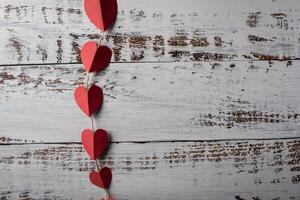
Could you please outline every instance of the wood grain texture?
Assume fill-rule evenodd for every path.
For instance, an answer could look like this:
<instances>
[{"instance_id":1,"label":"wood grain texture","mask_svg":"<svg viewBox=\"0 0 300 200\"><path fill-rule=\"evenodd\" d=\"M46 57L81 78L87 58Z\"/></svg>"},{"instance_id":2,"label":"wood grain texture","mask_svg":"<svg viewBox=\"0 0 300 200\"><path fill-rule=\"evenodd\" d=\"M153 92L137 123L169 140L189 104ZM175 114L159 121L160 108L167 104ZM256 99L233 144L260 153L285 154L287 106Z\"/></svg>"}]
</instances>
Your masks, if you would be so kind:
<instances>
[{"instance_id":1,"label":"wood grain texture","mask_svg":"<svg viewBox=\"0 0 300 200\"><path fill-rule=\"evenodd\" d=\"M103 109L95 117L95 125L112 133L110 148L100 162L113 170L112 194L119 200L138 200L142 199L175 200L223 199L227 200L300 200L299 186L300 182L300 92L300 35L299 31L300 13L300 0L153 0L119 0L119 12L117 22L102 42L113 49L113 62L107 70L91 78L104 89L105 101ZM99 42L101 34L88 20L84 13L82 0L1 0L0 7L0 200L33 200L100 199L102 191L89 183L88 174L95 167L82 148L80 141L80 131L90 126L88 121L77 107L72 97L74 89L86 80L79 56L81 46L90 39Z\"/></svg>"},{"instance_id":2,"label":"wood grain texture","mask_svg":"<svg viewBox=\"0 0 300 200\"><path fill-rule=\"evenodd\" d=\"M119 0L119 14L115 25L105 40L114 52L113 60L117 62L140 61L211 61L234 60L246 60L295 59L299 58L300 35L299 31L300 7L298 0L254 0L250 1L244 0L189 0L188 2L180 0L155 0L151 1L139 0ZM59 63L80 62L79 53L81 47L88 39L99 41L100 33L88 20L83 10L83 0L0 0L0 33L1 37L0 52L1 64L32 63Z\"/></svg>"},{"instance_id":3,"label":"wood grain texture","mask_svg":"<svg viewBox=\"0 0 300 200\"><path fill-rule=\"evenodd\" d=\"M105 101L100 115L96 115L95 122L96 127L105 129L112 132L114 141L191 140L211 140L218 139L299 137L299 127L300 99L297 91L300 86L299 78L300 61L274 62L244 62L185 63L160 63L156 64L148 63L111 64L108 69L99 75L92 77L95 82L104 89ZM84 82L85 75L81 65L70 65L52 66L41 66L0 67L0 75L2 82L0 86L0 111L3 117L0 121L0 135L2 143L27 142L78 142L80 131L88 127L90 122L80 111L73 98L73 93L76 86Z\"/></svg>"},{"instance_id":4,"label":"wood grain texture","mask_svg":"<svg viewBox=\"0 0 300 200\"><path fill-rule=\"evenodd\" d=\"M234 199L238 200L269 199L300 199L299 189L300 179L300 139L288 139L286 140L272 140L258 141L254 140L242 141L209 142L163 143L132 144L134 143L113 144L107 155L103 159L102 164L111 167L113 171L113 181L111 189L117 199L133 199L137 200L148 199L162 199L166 200L181 199L191 200L196 199ZM0 171L1 177L0 186L0 199L7 199L92 199L99 199L102 191L88 183L88 173L94 167L81 146L76 144L66 145L47 145L0 145Z\"/></svg>"}]
</instances>

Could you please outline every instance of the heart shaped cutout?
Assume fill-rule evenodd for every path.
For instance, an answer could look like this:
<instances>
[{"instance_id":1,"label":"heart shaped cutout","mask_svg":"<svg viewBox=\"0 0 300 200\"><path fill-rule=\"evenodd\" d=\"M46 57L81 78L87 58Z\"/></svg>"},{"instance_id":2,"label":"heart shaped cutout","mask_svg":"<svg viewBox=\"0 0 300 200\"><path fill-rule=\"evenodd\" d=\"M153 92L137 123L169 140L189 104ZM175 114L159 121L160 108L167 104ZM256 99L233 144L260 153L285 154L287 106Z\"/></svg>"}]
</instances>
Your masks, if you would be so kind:
<instances>
[{"instance_id":1,"label":"heart shaped cutout","mask_svg":"<svg viewBox=\"0 0 300 200\"><path fill-rule=\"evenodd\" d=\"M99 187L104 189L108 189L111 183L112 178L112 174L111 170L107 167L105 167L101 169L100 172L92 171L89 175L90 182L95 185Z\"/></svg>"},{"instance_id":2,"label":"heart shaped cutout","mask_svg":"<svg viewBox=\"0 0 300 200\"><path fill-rule=\"evenodd\" d=\"M93 134L92 130L88 129L84 129L81 135L82 143L86 151L91 158L92 160L96 160L101 154L104 150L107 144L108 140L108 134L105 130L101 129L96 130L94 134Z\"/></svg>"},{"instance_id":3,"label":"heart shaped cutout","mask_svg":"<svg viewBox=\"0 0 300 200\"><path fill-rule=\"evenodd\" d=\"M87 90L84 86L80 86L76 88L74 95L75 100L80 109L88 116L90 117L96 110L102 106L103 102L103 93L101 88L95 85L93 85Z\"/></svg>"},{"instance_id":4,"label":"heart shaped cutout","mask_svg":"<svg viewBox=\"0 0 300 200\"><path fill-rule=\"evenodd\" d=\"M117 4L117 0L85 0L84 3L84 8L87 15L91 22L98 28L103 31L106 31L114 22L116 18L117 14L118 5Z\"/></svg>"},{"instance_id":5,"label":"heart shaped cutout","mask_svg":"<svg viewBox=\"0 0 300 200\"><path fill-rule=\"evenodd\" d=\"M94 41L90 41L86 43L85 43L81 51L81 59L87 72L98 72L106 68L109 64L111 60L112 54L112 53L111 49L106 46L100 46L98 47L97 43L93 42Z\"/></svg>"}]
</instances>

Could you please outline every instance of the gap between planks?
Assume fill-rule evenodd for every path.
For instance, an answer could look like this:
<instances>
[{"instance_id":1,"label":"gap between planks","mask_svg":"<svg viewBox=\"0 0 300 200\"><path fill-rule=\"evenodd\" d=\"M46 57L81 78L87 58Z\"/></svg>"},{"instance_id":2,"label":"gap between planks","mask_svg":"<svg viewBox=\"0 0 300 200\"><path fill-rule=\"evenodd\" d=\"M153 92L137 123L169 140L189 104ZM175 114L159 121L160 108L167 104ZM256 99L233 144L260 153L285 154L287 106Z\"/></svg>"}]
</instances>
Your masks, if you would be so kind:
<instances>
[{"instance_id":1,"label":"gap between planks","mask_svg":"<svg viewBox=\"0 0 300 200\"><path fill-rule=\"evenodd\" d=\"M158 140L138 141L112 141L108 143L113 144L121 144L128 143L139 144L158 143L179 143L198 142L217 142L236 141L246 141L250 140L255 141L261 141L280 140L285 140L296 139L296 140L300 139L300 137L275 137L273 138L243 138L237 139L239 138L223 139L201 140ZM80 142L30 142L26 143L24 142L22 143L0 143L0 145L6 146L11 145L9 146L16 145L42 145L40 144L47 145L55 145L60 144L64 145L83 144Z\"/></svg>"},{"instance_id":2,"label":"gap between planks","mask_svg":"<svg viewBox=\"0 0 300 200\"><path fill-rule=\"evenodd\" d=\"M300 59L300 58L294 58L292 59L272 59L258 60L252 59L254 60L237 59L227 60L216 61L212 60L202 61L194 61L190 60L184 61L125 61L121 62L115 61L109 63L113 64L128 64L132 63L137 64L144 64L155 63L153 64L162 63L199 63L220 62L244 62L263 62L270 61L268 62L277 61L299 61ZM15 67L22 66L37 66L56 65L75 65L82 64L82 62L70 62L66 63L30 63L10 64L0 64L0 67L12 67L17 66Z\"/></svg>"}]
</instances>

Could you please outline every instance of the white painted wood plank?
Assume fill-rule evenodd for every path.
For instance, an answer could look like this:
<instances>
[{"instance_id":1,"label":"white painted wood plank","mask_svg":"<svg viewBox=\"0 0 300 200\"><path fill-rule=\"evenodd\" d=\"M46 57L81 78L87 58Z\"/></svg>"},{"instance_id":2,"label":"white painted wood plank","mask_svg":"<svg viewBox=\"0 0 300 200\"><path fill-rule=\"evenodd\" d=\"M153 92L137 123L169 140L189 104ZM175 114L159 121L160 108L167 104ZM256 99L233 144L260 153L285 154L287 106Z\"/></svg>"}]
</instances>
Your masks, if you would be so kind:
<instances>
[{"instance_id":1,"label":"white painted wood plank","mask_svg":"<svg viewBox=\"0 0 300 200\"><path fill-rule=\"evenodd\" d=\"M127 61L172 61L177 60L184 61L188 60L201 61L213 60L274 59L299 58L300 47L299 38L300 5L298 0L222 0L190 0L186 1L178 0L155 0L151 1L141 0L119 0L119 13L118 18L105 43L112 47L114 51L114 61L122 62ZM30 63L76 62L80 61L78 54L81 46L89 39L99 40L99 33L88 20L83 10L83 0L1 0L0 5L0 33L1 37L0 50L0 56L1 64Z\"/></svg>"},{"instance_id":2,"label":"white painted wood plank","mask_svg":"<svg viewBox=\"0 0 300 200\"><path fill-rule=\"evenodd\" d=\"M151 63L111 64L107 70L92 78L98 85L104 88L105 102L100 114L96 116L96 127L103 128L113 133L113 141L185 140L206 140L238 138L268 138L299 137L300 125L299 121L300 105L299 91L300 85L300 61L276 62L259 61L255 62L238 62L207 63ZM49 66L40 66L0 67L0 111L1 115L0 126L1 143L28 142L79 142L80 131L90 126L89 119L83 115L73 100L73 92L76 86L84 81L85 76L80 65L71 65Z\"/></svg>"},{"instance_id":3,"label":"white painted wood plank","mask_svg":"<svg viewBox=\"0 0 300 200\"><path fill-rule=\"evenodd\" d=\"M241 141L208 142L166 143L156 143L136 144L130 143L112 144L109 152L104 158L103 163L113 169L113 180L111 191L117 199L133 199L137 200L152 199L176 200L183 199L189 200L204 199L222 199L226 200L239 199L251 200L255 198L262 199L300 199L299 187L300 181L300 166L299 162L300 140L289 140ZM80 145L73 145L18 145L0 146L0 172L1 176L0 187L0 199L7 199L79 199L99 199L102 191L90 184L88 178L89 171L95 167L88 159Z\"/></svg>"}]
</instances>

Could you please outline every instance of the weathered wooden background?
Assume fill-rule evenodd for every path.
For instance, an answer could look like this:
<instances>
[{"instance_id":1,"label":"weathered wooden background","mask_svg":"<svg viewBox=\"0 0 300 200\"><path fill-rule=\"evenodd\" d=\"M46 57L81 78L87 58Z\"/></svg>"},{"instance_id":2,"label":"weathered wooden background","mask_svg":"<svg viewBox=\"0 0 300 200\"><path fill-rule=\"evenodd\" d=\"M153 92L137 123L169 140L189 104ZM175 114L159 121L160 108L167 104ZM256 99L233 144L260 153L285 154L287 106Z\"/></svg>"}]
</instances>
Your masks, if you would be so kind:
<instances>
[{"instance_id":1,"label":"weathered wooden background","mask_svg":"<svg viewBox=\"0 0 300 200\"><path fill-rule=\"evenodd\" d=\"M96 126L111 131L113 136L109 150L102 162L113 169L113 180L111 192L117 199L143 200L148 199L174 200L223 199L243 200L288 199L300 199L300 21L300 0L119 0L119 12L117 22L103 41L113 49L113 62L107 70L92 79L104 88L105 103L101 113L96 116ZM89 122L78 109L73 100L73 93L75 86L83 83L85 75L79 57L80 48L88 40L99 41L100 33L88 20L83 10L83 0L1 0L0 5L0 194L0 200L14 199L59 199L99 199L102 191L89 183L88 174L93 167L80 143L80 131L89 126Z\"/></svg>"}]
</instances>

